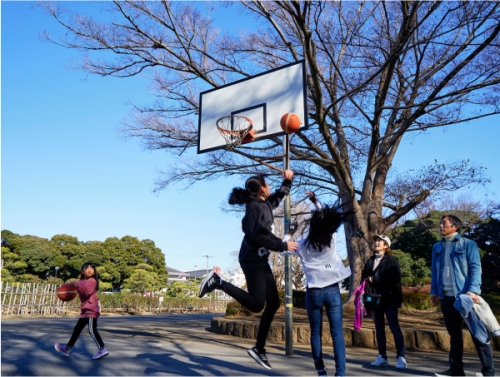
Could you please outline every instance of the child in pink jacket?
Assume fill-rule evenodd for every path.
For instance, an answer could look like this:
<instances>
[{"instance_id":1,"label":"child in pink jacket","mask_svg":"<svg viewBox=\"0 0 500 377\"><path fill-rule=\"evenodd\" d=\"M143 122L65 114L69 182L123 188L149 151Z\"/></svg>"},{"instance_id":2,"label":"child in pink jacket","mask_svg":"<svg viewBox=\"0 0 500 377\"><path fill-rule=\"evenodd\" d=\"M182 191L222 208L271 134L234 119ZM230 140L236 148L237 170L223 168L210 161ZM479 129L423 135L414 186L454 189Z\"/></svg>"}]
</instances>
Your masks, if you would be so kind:
<instances>
[{"instance_id":1,"label":"child in pink jacket","mask_svg":"<svg viewBox=\"0 0 500 377\"><path fill-rule=\"evenodd\" d=\"M94 359L99 359L108 355L109 353L104 346L104 344L97 330L97 320L100 315L100 306L97 291L99 287L99 279L95 264L90 262L84 263L80 271L81 275L80 280L71 283L77 290L81 303L81 312L79 320L75 326L70 340L66 345L55 343L55 349L67 357L70 355L71 349L74 345L84 327L88 325L88 329L90 334L95 341L98 347L98 352L91 357Z\"/></svg>"}]
</instances>

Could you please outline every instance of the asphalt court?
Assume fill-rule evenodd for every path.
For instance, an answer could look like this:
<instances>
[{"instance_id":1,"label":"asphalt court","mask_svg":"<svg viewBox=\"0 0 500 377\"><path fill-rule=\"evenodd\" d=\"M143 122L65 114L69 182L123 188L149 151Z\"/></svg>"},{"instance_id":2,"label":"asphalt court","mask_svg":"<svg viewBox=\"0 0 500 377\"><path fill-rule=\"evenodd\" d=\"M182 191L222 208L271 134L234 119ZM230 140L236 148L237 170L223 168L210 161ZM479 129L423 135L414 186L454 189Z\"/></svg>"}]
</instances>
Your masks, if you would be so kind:
<instances>
[{"instance_id":1,"label":"asphalt court","mask_svg":"<svg viewBox=\"0 0 500 377\"><path fill-rule=\"evenodd\" d=\"M57 353L52 346L55 342L66 343L78 318L2 318L1 376L157 376L164 375L189 376L248 376L253 375L280 376L316 376L309 345L294 345L294 356L286 356L284 343L269 343L267 347L268 357L273 369L269 370L264 369L248 356L246 350L253 345L253 340L217 334L210 331L210 322L214 314L187 314L183 315L170 315L101 317L97 326L110 354L107 358L92 361L91 357L96 351L96 346L85 328L69 358ZM395 353L389 352L390 367L382 368L371 367L370 363L378 356L375 349L347 347L347 376L354 376L430 376L437 372L446 370L448 366L447 353L439 351L407 351L408 370L395 370ZM466 374L473 377L480 372L480 363L476 354L466 354L464 358ZM330 375L334 375L333 348L325 346L323 350L325 362ZM500 367L498 351L494 351L496 367Z\"/></svg>"}]
</instances>

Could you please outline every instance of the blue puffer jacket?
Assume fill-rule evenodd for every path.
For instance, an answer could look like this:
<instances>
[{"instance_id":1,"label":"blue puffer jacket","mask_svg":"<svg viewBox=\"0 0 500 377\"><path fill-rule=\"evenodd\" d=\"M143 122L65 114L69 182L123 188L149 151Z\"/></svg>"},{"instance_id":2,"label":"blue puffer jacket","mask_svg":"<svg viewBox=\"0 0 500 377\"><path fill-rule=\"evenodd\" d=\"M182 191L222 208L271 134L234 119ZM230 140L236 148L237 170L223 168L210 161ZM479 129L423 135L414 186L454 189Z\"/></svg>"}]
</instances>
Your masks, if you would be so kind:
<instances>
[{"instance_id":1,"label":"blue puffer jacket","mask_svg":"<svg viewBox=\"0 0 500 377\"><path fill-rule=\"evenodd\" d=\"M453 241L454 243L450 254L454 286L455 298L460 294L464 294L468 292L472 292L477 294L481 293L480 287L481 283L481 266L479 250L475 242L457 234ZM432 264L431 269L432 273L431 282L431 295L436 295L442 299L444 298L443 289L443 275L445 248L444 243L444 239L433 245L432 256Z\"/></svg>"}]
</instances>

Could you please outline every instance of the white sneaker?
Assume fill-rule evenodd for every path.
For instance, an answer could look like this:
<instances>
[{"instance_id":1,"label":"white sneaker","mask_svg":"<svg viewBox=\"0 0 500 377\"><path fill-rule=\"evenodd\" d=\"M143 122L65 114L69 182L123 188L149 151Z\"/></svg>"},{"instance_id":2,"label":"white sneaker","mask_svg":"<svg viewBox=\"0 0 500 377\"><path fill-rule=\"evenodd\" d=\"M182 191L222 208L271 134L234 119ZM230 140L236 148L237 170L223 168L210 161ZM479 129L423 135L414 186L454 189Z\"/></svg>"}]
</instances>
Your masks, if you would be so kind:
<instances>
[{"instance_id":1,"label":"white sneaker","mask_svg":"<svg viewBox=\"0 0 500 377\"><path fill-rule=\"evenodd\" d=\"M390 366L390 365L386 359L382 357L383 356L379 354L376 360L370 364L373 366L379 367L384 366Z\"/></svg>"},{"instance_id":2,"label":"white sneaker","mask_svg":"<svg viewBox=\"0 0 500 377\"><path fill-rule=\"evenodd\" d=\"M407 368L407 364L406 360L403 356L399 356L397 360L396 370L397 369L405 369Z\"/></svg>"}]
</instances>

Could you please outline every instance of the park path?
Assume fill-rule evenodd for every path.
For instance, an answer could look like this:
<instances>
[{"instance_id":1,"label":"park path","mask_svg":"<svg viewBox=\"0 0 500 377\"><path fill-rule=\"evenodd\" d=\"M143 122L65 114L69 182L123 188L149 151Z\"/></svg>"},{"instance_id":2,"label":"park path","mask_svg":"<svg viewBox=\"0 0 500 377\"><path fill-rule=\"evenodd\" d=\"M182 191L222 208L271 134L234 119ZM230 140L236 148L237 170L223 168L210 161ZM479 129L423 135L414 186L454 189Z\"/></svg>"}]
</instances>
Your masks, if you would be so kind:
<instances>
[{"instance_id":1,"label":"park path","mask_svg":"<svg viewBox=\"0 0 500 377\"><path fill-rule=\"evenodd\" d=\"M56 353L53 347L54 342L67 342L77 318L60 318L2 319L1 375L6 376L160 376L166 375L185 376L215 375L220 376L248 376L252 375L283 376L316 376L308 346L295 346L293 356L284 356L285 348L283 343L269 343L267 347L268 355L274 370L269 371L262 368L247 355L246 350L253 345L253 340L216 334L209 330L213 314L187 314L175 315L100 317L99 330L110 353L108 357L95 361L90 358L97 348L85 329L68 359ZM372 376L421 375L428 376L447 368L447 355L442 352L409 352L407 356L409 367L403 374L392 367L379 369L370 367L370 363L377 355L377 350L347 347L347 375L352 376ZM480 371L479 363L474 353L465 356L467 374L473 376ZM325 363L333 372L334 364L331 347L324 347ZM389 354L390 360L394 366L394 355ZM497 365L500 360L495 352Z\"/></svg>"}]
</instances>

